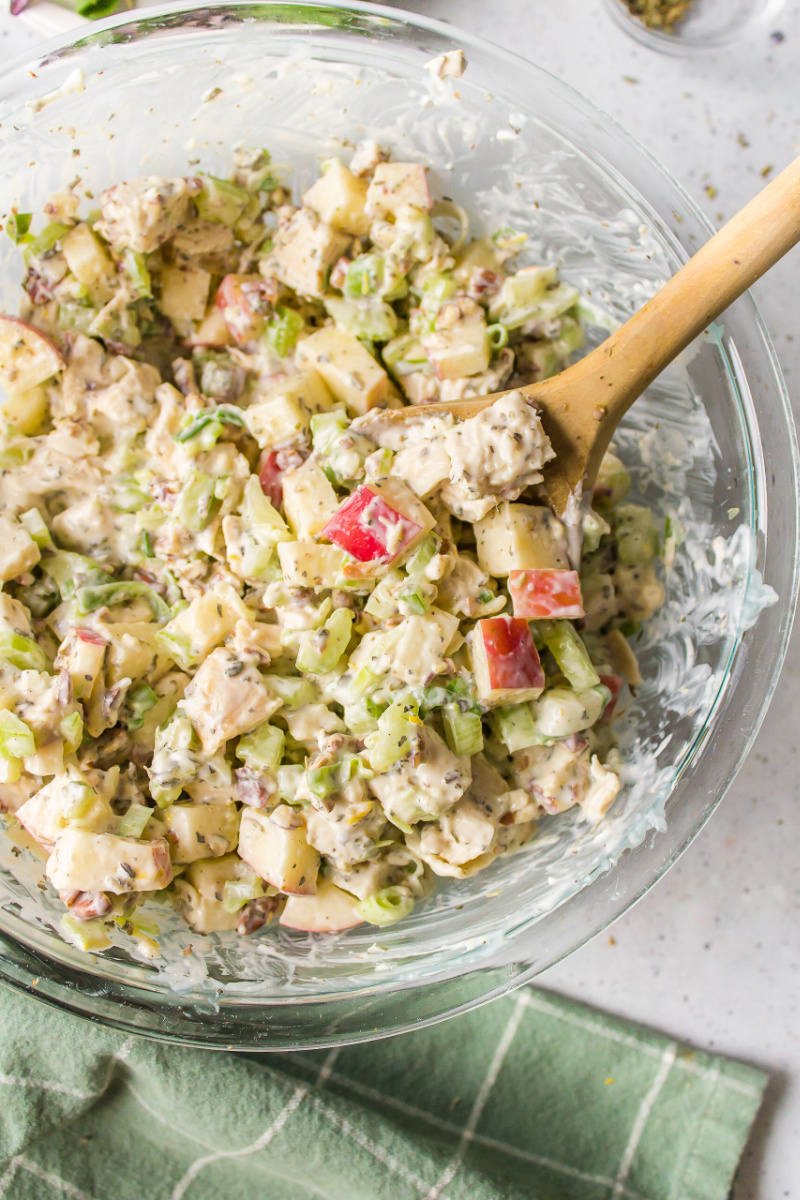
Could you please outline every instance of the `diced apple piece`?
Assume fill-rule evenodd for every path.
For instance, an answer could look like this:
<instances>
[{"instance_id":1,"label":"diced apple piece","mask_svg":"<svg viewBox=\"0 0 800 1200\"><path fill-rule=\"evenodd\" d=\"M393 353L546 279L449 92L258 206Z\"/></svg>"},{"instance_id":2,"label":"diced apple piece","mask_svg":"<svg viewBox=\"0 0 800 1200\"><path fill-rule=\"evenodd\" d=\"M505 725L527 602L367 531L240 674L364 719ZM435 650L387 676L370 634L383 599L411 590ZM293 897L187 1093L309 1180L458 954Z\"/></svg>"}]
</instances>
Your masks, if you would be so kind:
<instances>
[{"instance_id":1,"label":"diced apple piece","mask_svg":"<svg viewBox=\"0 0 800 1200\"><path fill-rule=\"evenodd\" d=\"M392 563L413 548L435 524L434 519L425 507L400 480L388 479L359 486L339 508L335 516L328 522L323 531L325 537L360 562Z\"/></svg>"},{"instance_id":2,"label":"diced apple piece","mask_svg":"<svg viewBox=\"0 0 800 1200\"><path fill-rule=\"evenodd\" d=\"M75 699L82 701L89 699L99 678L102 674L107 648L107 642L99 633L92 629L80 627L72 627L59 648L54 664L59 669L66 668L72 681Z\"/></svg>"},{"instance_id":3,"label":"diced apple piece","mask_svg":"<svg viewBox=\"0 0 800 1200\"><path fill-rule=\"evenodd\" d=\"M88 785L76 768L69 768L67 772L57 775L32 795L17 811L17 818L37 843L47 846L53 845L67 830L73 813L80 812L80 819L83 829L95 832L106 832L115 828L118 819L113 813L106 797Z\"/></svg>"},{"instance_id":4,"label":"diced apple piece","mask_svg":"<svg viewBox=\"0 0 800 1200\"><path fill-rule=\"evenodd\" d=\"M43 386L39 385L26 391L14 392L7 396L2 407L3 416L23 435L30 436L38 433L48 414L49 404L47 392Z\"/></svg>"},{"instance_id":5,"label":"diced apple piece","mask_svg":"<svg viewBox=\"0 0 800 1200\"><path fill-rule=\"evenodd\" d=\"M162 816L167 829L166 836L173 862L184 864L207 858L218 857L236 849L239 825L239 811L234 803L193 803L177 802L168 807Z\"/></svg>"},{"instance_id":6,"label":"diced apple piece","mask_svg":"<svg viewBox=\"0 0 800 1200\"><path fill-rule=\"evenodd\" d=\"M161 837L148 841L139 841L105 833L92 833L70 828L58 840L46 866L46 876L57 890L103 891L115 894L143 891L150 892L164 888L172 881L172 868L167 841Z\"/></svg>"},{"instance_id":7,"label":"diced apple piece","mask_svg":"<svg viewBox=\"0 0 800 1200\"><path fill-rule=\"evenodd\" d=\"M245 808L242 815L239 843L239 856L266 882L289 894L308 896L316 894L320 858L319 853L308 845L305 822L289 805L281 805L269 814L252 807Z\"/></svg>"},{"instance_id":8,"label":"diced apple piece","mask_svg":"<svg viewBox=\"0 0 800 1200\"><path fill-rule=\"evenodd\" d=\"M370 219L364 212L368 186L367 181L356 177L337 159L331 159L326 165L324 172L302 197L303 204L313 209L323 221L336 230L362 237L369 233Z\"/></svg>"},{"instance_id":9,"label":"diced apple piece","mask_svg":"<svg viewBox=\"0 0 800 1200\"><path fill-rule=\"evenodd\" d=\"M363 415L373 407L386 404L389 396L389 376L353 334L332 326L326 326L298 342L296 356L299 366L316 369L322 377L337 401L344 404L352 415Z\"/></svg>"},{"instance_id":10,"label":"diced apple piece","mask_svg":"<svg viewBox=\"0 0 800 1200\"><path fill-rule=\"evenodd\" d=\"M339 501L326 475L315 461L308 459L301 465L286 473L282 479L282 490L284 509L288 523L301 541L310 541L324 529L339 507Z\"/></svg>"},{"instance_id":11,"label":"diced apple piece","mask_svg":"<svg viewBox=\"0 0 800 1200\"><path fill-rule=\"evenodd\" d=\"M173 895L179 911L188 924L199 933L219 932L237 928L241 913L229 912L224 905L225 883L241 880L251 875L250 868L234 853L215 859L206 859L190 864L184 874L173 883Z\"/></svg>"},{"instance_id":12,"label":"diced apple piece","mask_svg":"<svg viewBox=\"0 0 800 1200\"><path fill-rule=\"evenodd\" d=\"M244 661L232 650L218 648L203 662L191 682L180 705L196 729L206 753L213 754L229 739L239 734L248 732L269 718L281 704L270 696L256 667Z\"/></svg>"},{"instance_id":13,"label":"diced apple piece","mask_svg":"<svg viewBox=\"0 0 800 1200\"><path fill-rule=\"evenodd\" d=\"M40 559L40 550L36 543L21 523L11 517L0 514L0 581L6 581L18 578L38 563Z\"/></svg>"},{"instance_id":14,"label":"diced apple piece","mask_svg":"<svg viewBox=\"0 0 800 1200\"><path fill-rule=\"evenodd\" d=\"M484 311L476 302L468 299L445 305L437 318L434 331L419 338L438 380L457 379L484 372L488 369L491 358L491 349ZM450 312L460 313L456 320L450 321Z\"/></svg>"},{"instance_id":15,"label":"diced apple piece","mask_svg":"<svg viewBox=\"0 0 800 1200\"><path fill-rule=\"evenodd\" d=\"M187 265L165 266L161 273L161 293L158 305L162 313L170 319L178 328L185 327L187 321L202 321L205 316L211 279L210 273L201 268Z\"/></svg>"},{"instance_id":16,"label":"diced apple piece","mask_svg":"<svg viewBox=\"0 0 800 1200\"><path fill-rule=\"evenodd\" d=\"M356 898L327 880L322 879L319 884L316 895L312 896L289 896L279 923L288 928L309 932L332 933L340 932L363 923L363 919L359 914L357 908L358 902Z\"/></svg>"},{"instance_id":17,"label":"diced apple piece","mask_svg":"<svg viewBox=\"0 0 800 1200\"><path fill-rule=\"evenodd\" d=\"M349 238L321 220L315 213L308 209L299 209L284 226L279 227L274 240L274 248L269 260L269 266L277 279L303 296L322 297L328 271L347 249Z\"/></svg>"},{"instance_id":18,"label":"diced apple piece","mask_svg":"<svg viewBox=\"0 0 800 1200\"><path fill-rule=\"evenodd\" d=\"M540 569L536 570L512 570L509 574L509 591L513 605L514 616L529 620L552 619L577 619L584 616L579 576L576 571Z\"/></svg>"},{"instance_id":19,"label":"diced apple piece","mask_svg":"<svg viewBox=\"0 0 800 1200\"><path fill-rule=\"evenodd\" d=\"M209 654L215 647L221 644L241 619L247 619L251 614L244 602L229 584L217 583L204 594L197 596L162 629L159 641L168 654L185 670L190 669Z\"/></svg>"},{"instance_id":20,"label":"diced apple piece","mask_svg":"<svg viewBox=\"0 0 800 1200\"><path fill-rule=\"evenodd\" d=\"M49 379L59 371L64 365L60 352L50 338L34 326L17 318L0 314L0 386L9 393L26 392Z\"/></svg>"},{"instance_id":21,"label":"diced apple piece","mask_svg":"<svg viewBox=\"0 0 800 1200\"><path fill-rule=\"evenodd\" d=\"M605 643L611 655L612 664L628 683L631 688L642 684L642 677L637 658L629 643L620 630L616 629L609 631L605 638Z\"/></svg>"},{"instance_id":22,"label":"diced apple piece","mask_svg":"<svg viewBox=\"0 0 800 1200\"><path fill-rule=\"evenodd\" d=\"M276 509L281 508L283 501L283 478L286 473L295 469L303 463L303 456L297 449L288 448L280 450L268 450L263 454L259 468L259 481L262 491L268 498Z\"/></svg>"},{"instance_id":23,"label":"diced apple piece","mask_svg":"<svg viewBox=\"0 0 800 1200\"><path fill-rule=\"evenodd\" d=\"M267 317L272 313L278 290L274 280L268 280L256 275L241 275L229 274L224 277L217 290L215 302L235 342L240 345L247 343L263 333Z\"/></svg>"},{"instance_id":24,"label":"diced apple piece","mask_svg":"<svg viewBox=\"0 0 800 1200\"><path fill-rule=\"evenodd\" d=\"M513 570L569 569L566 532L563 524L548 508L504 501L474 525L478 560L488 574L498 577L507 576Z\"/></svg>"},{"instance_id":25,"label":"diced apple piece","mask_svg":"<svg viewBox=\"0 0 800 1200\"><path fill-rule=\"evenodd\" d=\"M320 545L308 542L285 542L278 544L277 550L285 582L291 587L313 588L317 590L337 587L346 559L345 552L335 545Z\"/></svg>"},{"instance_id":26,"label":"diced apple piece","mask_svg":"<svg viewBox=\"0 0 800 1200\"><path fill-rule=\"evenodd\" d=\"M478 621L468 639L478 693L482 699L495 703L517 703L538 697L544 689L545 678L527 620L501 615Z\"/></svg>"},{"instance_id":27,"label":"diced apple piece","mask_svg":"<svg viewBox=\"0 0 800 1200\"><path fill-rule=\"evenodd\" d=\"M186 335L185 340L187 345L194 347L225 347L232 344L233 338L223 316L222 312L214 305L204 316L196 330Z\"/></svg>"},{"instance_id":28,"label":"diced apple piece","mask_svg":"<svg viewBox=\"0 0 800 1200\"><path fill-rule=\"evenodd\" d=\"M264 400L245 410L243 415L250 432L262 449L286 446L304 439L309 432L311 416L334 407L334 401L324 381L316 370L304 369L284 382L273 387Z\"/></svg>"},{"instance_id":29,"label":"diced apple piece","mask_svg":"<svg viewBox=\"0 0 800 1200\"><path fill-rule=\"evenodd\" d=\"M429 212L432 205L425 166L415 163L387 162L377 164L367 193L366 210L371 219L381 219L388 216L395 217L409 207Z\"/></svg>"},{"instance_id":30,"label":"diced apple piece","mask_svg":"<svg viewBox=\"0 0 800 1200\"><path fill-rule=\"evenodd\" d=\"M105 305L112 296L116 287L116 269L114 263L93 231L86 223L79 223L61 239L61 247L70 270L77 280L87 288L92 304L99 308Z\"/></svg>"}]
</instances>

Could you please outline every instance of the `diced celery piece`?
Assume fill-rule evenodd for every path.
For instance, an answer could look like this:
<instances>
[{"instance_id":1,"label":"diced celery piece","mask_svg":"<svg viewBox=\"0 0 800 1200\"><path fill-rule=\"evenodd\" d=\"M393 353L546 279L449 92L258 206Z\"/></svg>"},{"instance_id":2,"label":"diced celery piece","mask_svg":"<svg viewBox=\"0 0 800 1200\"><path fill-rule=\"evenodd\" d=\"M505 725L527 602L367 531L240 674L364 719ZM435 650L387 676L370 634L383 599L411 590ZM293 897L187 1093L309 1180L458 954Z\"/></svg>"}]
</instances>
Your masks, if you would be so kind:
<instances>
[{"instance_id":1,"label":"diced celery piece","mask_svg":"<svg viewBox=\"0 0 800 1200\"><path fill-rule=\"evenodd\" d=\"M274 542L293 540L294 536L289 530L281 515L262 490L257 476L251 475L245 487L241 507L242 517L246 524L258 532L260 538L264 538L268 535L270 540Z\"/></svg>"},{"instance_id":2,"label":"diced celery piece","mask_svg":"<svg viewBox=\"0 0 800 1200\"><path fill-rule=\"evenodd\" d=\"M366 922L379 926L386 926L401 920L410 914L415 905L415 900L405 888L393 886L381 890L357 904L356 911Z\"/></svg>"},{"instance_id":3,"label":"diced celery piece","mask_svg":"<svg viewBox=\"0 0 800 1200\"><path fill-rule=\"evenodd\" d=\"M97 952L107 949L113 944L107 935L104 923L100 919L84 921L77 919L67 914L62 917L60 923L60 928L65 940L83 952Z\"/></svg>"},{"instance_id":4,"label":"diced celery piece","mask_svg":"<svg viewBox=\"0 0 800 1200\"><path fill-rule=\"evenodd\" d=\"M58 728L68 753L73 753L80 747L83 736L84 722L81 713L73 712L62 719Z\"/></svg>"},{"instance_id":5,"label":"diced celery piece","mask_svg":"<svg viewBox=\"0 0 800 1200\"><path fill-rule=\"evenodd\" d=\"M72 780L68 786L72 801L65 807L64 812L66 819L72 823L79 823L84 816L90 811L97 798L97 793L87 784L78 780Z\"/></svg>"},{"instance_id":6,"label":"diced celery piece","mask_svg":"<svg viewBox=\"0 0 800 1200\"><path fill-rule=\"evenodd\" d=\"M146 259L143 253L127 249L123 257L123 267L136 292L139 297L148 297L152 295L152 286L150 274L146 263Z\"/></svg>"},{"instance_id":7,"label":"diced celery piece","mask_svg":"<svg viewBox=\"0 0 800 1200\"><path fill-rule=\"evenodd\" d=\"M306 631L300 636L296 664L298 670L305 672L322 673L333 670L346 650L351 637L354 614L350 609L340 608L331 614L320 629Z\"/></svg>"},{"instance_id":8,"label":"diced celery piece","mask_svg":"<svg viewBox=\"0 0 800 1200\"><path fill-rule=\"evenodd\" d=\"M161 809L167 807L178 799L184 785L192 781L196 776L199 764L197 753L197 741L192 724L184 714L176 714L156 731L152 763L147 769L150 780L150 794Z\"/></svg>"},{"instance_id":9,"label":"diced celery piece","mask_svg":"<svg viewBox=\"0 0 800 1200\"><path fill-rule=\"evenodd\" d=\"M429 534L422 542L411 557L405 562L405 569L408 575L412 576L422 573L426 567L439 551L441 544L441 540L436 534Z\"/></svg>"},{"instance_id":10,"label":"diced celery piece","mask_svg":"<svg viewBox=\"0 0 800 1200\"><path fill-rule=\"evenodd\" d=\"M0 753L10 758L23 758L33 755L36 750L34 735L28 725L12 712L7 710L0 710Z\"/></svg>"},{"instance_id":11,"label":"diced celery piece","mask_svg":"<svg viewBox=\"0 0 800 1200\"><path fill-rule=\"evenodd\" d=\"M126 837L141 838L146 826L153 814L153 810L146 806L136 803L132 803L125 814L121 817L117 831L119 836Z\"/></svg>"},{"instance_id":12,"label":"diced celery piece","mask_svg":"<svg viewBox=\"0 0 800 1200\"><path fill-rule=\"evenodd\" d=\"M252 900L263 897L265 893L265 883L252 871L252 877L234 880L227 880L224 885L223 894L223 906L228 913L236 913L246 904Z\"/></svg>"},{"instance_id":13,"label":"diced celery piece","mask_svg":"<svg viewBox=\"0 0 800 1200\"><path fill-rule=\"evenodd\" d=\"M582 553L586 555L591 554L599 548L602 537L610 532L610 526L600 515L589 508L583 512L581 519L581 531L583 535L583 542Z\"/></svg>"},{"instance_id":14,"label":"diced celery piece","mask_svg":"<svg viewBox=\"0 0 800 1200\"><path fill-rule=\"evenodd\" d=\"M312 682L304 678L267 674L262 676L263 681L270 693L283 702L284 707L292 711L312 703L318 699L318 691Z\"/></svg>"},{"instance_id":15,"label":"diced celery piece","mask_svg":"<svg viewBox=\"0 0 800 1200\"><path fill-rule=\"evenodd\" d=\"M136 685L129 690L126 697L125 706L130 715L122 722L129 732L134 732L143 726L145 714L158 703L159 698L154 690L147 684L143 682Z\"/></svg>"},{"instance_id":16,"label":"diced celery piece","mask_svg":"<svg viewBox=\"0 0 800 1200\"><path fill-rule=\"evenodd\" d=\"M4 659L19 670L34 670L42 672L51 672L51 666L43 649L32 639L20 634L12 632L1 632L0 637L0 659Z\"/></svg>"},{"instance_id":17,"label":"diced celery piece","mask_svg":"<svg viewBox=\"0 0 800 1200\"><path fill-rule=\"evenodd\" d=\"M150 607L153 617L159 621L168 621L171 615L170 607L151 587L140 581L133 580L78 588L76 594L78 615L85 615L102 607L129 604L138 599L144 599Z\"/></svg>"},{"instance_id":18,"label":"diced celery piece","mask_svg":"<svg viewBox=\"0 0 800 1200\"><path fill-rule=\"evenodd\" d=\"M306 770L306 782L309 789L315 796L324 799L336 793L340 786L338 764L334 764L313 768L309 766Z\"/></svg>"},{"instance_id":19,"label":"diced celery piece","mask_svg":"<svg viewBox=\"0 0 800 1200\"><path fill-rule=\"evenodd\" d=\"M21 514L19 520L35 543L41 549L54 546L47 526L37 509L33 508Z\"/></svg>"},{"instance_id":20,"label":"diced celery piece","mask_svg":"<svg viewBox=\"0 0 800 1200\"><path fill-rule=\"evenodd\" d=\"M621 504L614 510L613 525L617 543L617 550L619 561L628 566L640 566L649 563L658 551L659 534L650 508L629 504Z\"/></svg>"},{"instance_id":21,"label":"diced celery piece","mask_svg":"<svg viewBox=\"0 0 800 1200\"><path fill-rule=\"evenodd\" d=\"M593 501L597 507L605 509L612 507L622 501L627 496L631 486L631 476L620 460L613 454L607 453L602 460L598 473L593 492Z\"/></svg>"},{"instance_id":22,"label":"diced celery piece","mask_svg":"<svg viewBox=\"0 0 800 1200\"><path fill-rule=\"evenodd\" d=\"M344 721L349 732L356 737L361 737L376 730L378 726L377 719L384 710L384 706L377 705L368 698L344 705Z\"/></svg>"},{"instance_id":23,"label":"diced celery piece","mask_svg":"<svg viewBox=\"0 0 800 1200\"><path fill-rule=\"evenodd\" d=\"M388 342L397 332L398 319L392 307L386 302L373 297L361 299L341 299L334 297L325 298L325 308L338 326L358 338L373 341Z\"/></svg>"},{"instance_id":24,"label":"diced celery piece","mask_svg":"<svg viewBox=\"0 0 800 1200\"><path fill-rule=\"evenodd\" d=\"M312 442L314 452L318 455L325 455L329 453L337 439L350 423L350 419L343 408L316 414L311 418Z\"/></svg>"},{"instance_id":25,"label":"diced celery piece","mask_svg":"<svg viewBox=\"0 0 800 1200\"><path fill-rule=\"evenodd\" d=\"M212 476L201 472L191 471L181 490L175 510L176 519L189 530L198 533L203 531L211 519L215 505L217 482Z\"/></svg>"},{"instance_id":26,"label":"diced celery piece","mask_svg":"<svg viewBox=\"0 0 800 1200\"><path fill-rule=\"evenodd\" d=\"M418 591L399 596L400 601L404 604L410 614L419 615L424 615L428 610L428 604L426 598Z\"/></svg>"},{"instance_id":27,"label":"diced celery piece","mask_svg":"<svg viewBox=\"0 0 800 1200\"><path fill-rule=\"evenodd\" d=\"M515 705L499 707L492 712L489 719L493 732L511 753L521 750L540 743L543 739L536 731L533 715L527 702Z\"/></svg>"},{"instance_id":28,"label":"diced celery piece","mask_svg":"<svg viewBox=\"0 0 800 1200\"><path fill-rule=\"evenodd\" d=\"M386 771L396 762L408 756L416 741L422 724L413 704L398 701L390 705L378 719L378 730L366 738L369 760L372 770L378 773Z\"/></svg>"},{"instance_id":29,"label":"diced celery piece","mask_svg":"<svg viewBox=\"0 0 800 1200\"><path fill-rule=\"evenodd\" d=\"M424 282L421 301L421 307L429 318L435 319L440 309L445 302L453 297L458 289L458 284L453 276L445 273L430 275Z\"/></svg>"},{"instance_id":30,"label":"diced celery piece","mask_svg":"<svg viewBox=\"0 0 800 1200\"><path fill-rule=\"evenodd\" d=\"M202 219L230 226L234 226L243 214L249 203L250 197L247 191L230 182L210 175L204 177L202 190L195 198L198 214Z\"/></svg>"},{"instance_id":31,"label":"diced celery piece","mask_svg":"<svg viewBox=\"0 0 800 1200\"><path fill-rule=\"evenodd\" d=\"M97 309L82 303L72 303L62 300L58 304L58 324L61 329L79 333L90 337L89 329L94 325L98 315Z\"/></svg>"},{"instance_id":32,"label":"diced celery piece","mask_svg":"<svg viewBox=\"0 0 800 1200\"><path fill-rule=\"evenodd\" d=\"M383 283L384 273L384 266L382 257L376 253L369 253L358 257L349 264L342 290L345 297L356 298L368 296L379 292Z\"/></svg>"},{"instance_id":33,"label":"diced celery piece","mask_svg":"<svg viewBox=\"0 0 800 1200\"><path fill-rule=\"evenodd\" d=\"M266 340L271 349L280 357L285 357L293 350L299 336L305 325L303 317L295 311L282 305L277 305L275 319L267 323L266 332Z\"/></svg>"},{"instance_id":34,"label":"diced celery piece","mask_svg":"<svg viewBox=\"0 0 800 1200\"><path fill-rule=\"evenodd\" d=\"M294 801L297 791L305 779L305 768L298 764L287 764L279 767L276 773L279 795L282 800Z\"/></svg>"},{"instance_id":35,"label":"diced celery piece","mask_svg":"<svg viewBox=\"0 0 800 1200\"><path fill-rule=\"evenodd\" d=\"M545 643L555 658L560 670L574 688L579 690L596 686L600 681L599 676L579 635L572 624L564 620L552 622L541 622L542 630Z\"/></svg>"},{"instance_id":36,"label":"diced celery piece","mask_svg":"<svg viewBox=\"0 0 800 1200\"><path fill-rule=\"evenodd\" d=\"M144 492L134 480L129 477L121 477L113 484L111 507L117 512L136 512L150 503L151 497L148 493Z\"/></svg>"},{"instance_id":37,"label":"diced celery piece","mask_svg":"<svg viewBox=\"0 0 800 1200\"><path fill-rule=\"evenodd\" d=\"M470 711L462 712L458 704L447 704L442 711L445 735L448 745L454 754L470 756L482 752L484 744L482 724L480 715Z\"/></svg>"},{"instance_id":38,"label":"diced celery piece","mask_svg":"<svg viewBox=\"0 0 800 1200\"><path fill-rule=\"evenodd\" d=\"M283 731L265 721L250 733L240 738L235 749L236 757L240 759L250 768L257 771L275 771L279 765L283 754L285 736Z\"/></svg>"},{"instance_id":39,"label":"diced celery piece","mask_svg":"<svg viewBox=\"0 0 800 1200\"><path fill-rule=\"evenodd\" d=\"M531 702L535 731L545 739L563 738L591 727L598 720L611 697L610 689L602 685L577 691L566 685L559 685L547 689L535 701Z\"/></svg>"}]
</instances>

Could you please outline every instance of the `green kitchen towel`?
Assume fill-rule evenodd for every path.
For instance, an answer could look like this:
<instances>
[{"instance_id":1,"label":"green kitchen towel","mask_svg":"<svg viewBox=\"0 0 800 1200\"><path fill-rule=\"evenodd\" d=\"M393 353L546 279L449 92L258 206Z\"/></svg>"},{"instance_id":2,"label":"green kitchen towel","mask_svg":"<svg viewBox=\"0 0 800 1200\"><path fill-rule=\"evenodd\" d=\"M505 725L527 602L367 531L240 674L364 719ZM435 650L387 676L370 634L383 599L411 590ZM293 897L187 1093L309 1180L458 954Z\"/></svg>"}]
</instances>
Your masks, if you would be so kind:
<instances>
[{"instance_id":1,"label":"green kitchen towel","mask_svg":"<svg viewBox=\"0 0 800 1200\"><path fill-rule=\"evenodd\" d=\"M526 988L477 1010L428 1029L366 1045L316 1052L250 1056L168 1046L75 1018L8 989L0 990L0 1197L7 1200L404 1200L725 1200L765 1085L765 1076L755 1069L686 1047L661 1035L541 991Z\"/></svg>"}]
</instances>

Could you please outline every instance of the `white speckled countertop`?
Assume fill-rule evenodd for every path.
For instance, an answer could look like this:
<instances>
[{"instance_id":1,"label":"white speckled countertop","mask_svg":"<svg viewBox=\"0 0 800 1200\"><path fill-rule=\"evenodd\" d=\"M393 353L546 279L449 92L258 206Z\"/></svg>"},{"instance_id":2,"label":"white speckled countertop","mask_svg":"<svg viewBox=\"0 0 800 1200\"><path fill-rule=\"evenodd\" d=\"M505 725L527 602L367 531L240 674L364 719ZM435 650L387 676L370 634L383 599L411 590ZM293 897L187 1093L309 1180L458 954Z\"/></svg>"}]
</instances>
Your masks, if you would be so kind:
<instances>
[{"instance_id":1,"label":"white speckled countertop","mask_svg":"<svg viewBox=\"0 0 800 1200\"><path fill-rule=\"evenodd\" d=\"M800 641L796 638L775 701L752 754L717 815L666 878L612 930L542 977L542 983L664 1030L697 1045L732 1054L769 1070L772 1081L734 1195L734 1200L800 1200L800 782L797 707L800 690ZM761 186L764 169L781 167L800 152L800 0L789 0L781 15L762 35L728 51L689 58L666 57L641 47L613 26L597 0L405 0L407 8L459 24L518 51L578 88L646 144L684 185L716 225L732 214ZM800 413L800 344L800 252L798 248L756 288L756 295ZM36 35L0 12L0 64L36 44Z\"/></svg>"}]
</instances>

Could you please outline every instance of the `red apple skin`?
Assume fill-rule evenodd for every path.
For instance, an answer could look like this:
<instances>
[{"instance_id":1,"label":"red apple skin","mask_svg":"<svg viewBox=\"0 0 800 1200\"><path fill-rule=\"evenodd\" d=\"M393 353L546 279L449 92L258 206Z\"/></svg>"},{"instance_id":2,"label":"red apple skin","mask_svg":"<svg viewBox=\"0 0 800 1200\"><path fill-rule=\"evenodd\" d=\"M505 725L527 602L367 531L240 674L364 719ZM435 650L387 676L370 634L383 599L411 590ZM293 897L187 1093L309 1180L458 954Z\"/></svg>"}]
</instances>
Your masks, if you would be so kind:
<instances>
[{"instance_id":1,"label":"red apple skin","mask_svg":"<svg viewBox=\"0 0 800 1200\"><path fill-rule=\"evenodd\" d=\"M584 616L579 575L576 571L553 569L512 570L509 575L509 591L512 599L514 615L528 620L551 619L578 619Z\"/></svg>"},{"instance_id":2,"label":"red apple skin","mask_svg":"<svg viewBox=\"0 0 800 1200\"><path fill-rule=\"evenodd\" d=\"M490 687L494 690L544 689L545 677L528 623L525 619L502 615L478 621L478 627L487 663Z\"/></svg>"},{"instance_id":3,"label":"red apple skin","mask_svg":"<svg viewBox=\"0 0 800 1200\"><path fill-rule=\"evenodd\" d=\"M385 500L366 485L360 485L340 507L323 530L323 536L360 562L390 562L400 556L406 548L422 530L420 526L388 505Z\"/></svg>"},{"instance_id":4,"label":"red apple skin","mask_svg":"<svg viewBox=\"0 0 800 1200\"><path fill-rule=\"evenodd\" d=\"M259 276L229 274L223 278L216 293L215 304L222 314L231 335L239 345L245 344L262 333L265 320L273 311L272 307L277 297L277 289L274 281L264 279Z\"/></svg>"},{"instance_id":5,"label":"red apple skin","mask_svg":"<svg viewBox=\"0 0 800 1200\"><path fill-rule=\"evenodd\" d=\"M64 366L63 356L52 338L34 325L19 318L0 313L0 385L8 392L24 391L44 382ZM18 339L22 339L28 368L31 360L37 357L47 364L48 370L37 372L37 378L27 379L23 373L22 383L14 377L12 365L9 358L7 367L2 366L6 358L3 353L3 346L10 346Z\"/></svg>"},{"instance_id":6,"label":"red apple skin","mask_svg":"<svg viewBox=\"0 0 800 1200\"><path fill-rule=\"evenodd\" d=\"M303 455L292 449L281 450L269 450L262 459L259 472L259 480L263 494L268 498L276 509L280 508L283 502L282 481L284 474L300 466L304 460Z\"/></svg>"},{"instance_id":7,"label":"red apple skin","mask_svg":"<svg viewBox=\"0 0 800 1200\"><path fill-rule=\"evenodd\" d=\"M613 718L615 710L624 681L622 677L614 674L604 674L599 676L600 683L609 689L611 693L611 698L604 710L599 719L598 724L609 724Z\"/></svg>"},{"instance_id":8,"label":"red apple skin","mask_svg":"<svg viewBox=\"0 0 800 1200\"><path fill-rule=\"evenodd\" d=\"M107 644L104 638L95 631L86 627L80 627L75 630L76 636L79 640L89 644L105 646Z\"/></svg>"}]
</instances>

